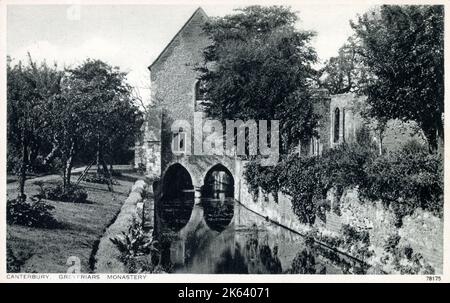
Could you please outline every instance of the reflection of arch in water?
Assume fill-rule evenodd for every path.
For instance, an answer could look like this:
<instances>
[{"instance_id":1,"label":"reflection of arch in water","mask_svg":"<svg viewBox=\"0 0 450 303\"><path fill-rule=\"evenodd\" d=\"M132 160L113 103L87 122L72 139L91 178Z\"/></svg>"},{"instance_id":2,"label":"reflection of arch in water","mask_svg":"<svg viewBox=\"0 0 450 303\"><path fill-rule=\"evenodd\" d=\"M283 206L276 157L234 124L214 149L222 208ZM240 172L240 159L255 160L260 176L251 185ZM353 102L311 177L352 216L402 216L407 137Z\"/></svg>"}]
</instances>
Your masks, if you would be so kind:
<instances>
[{"instance_id":1,"label":"reflection of arch in water","mask_svg":"<svg viewBox=\"0 0 450 303\"><path fill-rule=\"evenodd\" d=\"M175 163L168 168L164 174L162 182L162 195L159 212L165 226L175 230L180 230L189 221L194 203L194 189L191 176L185 167L178 163Z\"/></svg>"},{"instance_id":2,"label":"reflection of arch in water","mask_svg":"<svg viewBox=\"0 0 450 303\"><path fill-rule=\"evenodd\" d=\"M234 214L234 179L230 171L222 164L217 164L210 169L206 174L203 187L202 188L202 202L204 209L205 221L210 228L217 231L223 231L230 223Z\"/></svg>"}]
</instances>

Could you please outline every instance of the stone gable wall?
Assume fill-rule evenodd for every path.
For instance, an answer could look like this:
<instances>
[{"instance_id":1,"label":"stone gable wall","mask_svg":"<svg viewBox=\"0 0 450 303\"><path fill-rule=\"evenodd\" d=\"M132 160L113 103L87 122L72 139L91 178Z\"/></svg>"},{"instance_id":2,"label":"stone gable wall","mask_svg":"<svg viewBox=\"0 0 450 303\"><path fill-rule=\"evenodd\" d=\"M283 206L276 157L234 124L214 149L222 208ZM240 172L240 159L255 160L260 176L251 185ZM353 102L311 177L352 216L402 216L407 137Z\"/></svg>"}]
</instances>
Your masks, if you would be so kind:
<instances>
[{"instance_id":1,"label":"stone gable wall","mask_svg":"<svg viewBox=\"0 0 450 303\"><path fill-rule=\"evenodd\" d=\"M168 46L159 59L152 67L151 71L152 93L152 99L155 104L162 108L162 124L161 135L162 171L166 168L169 163L173 161L173 156L171 150L171 145L172 135L170 130L172 123L176 120L187 120L192 126L191 133L193 142L194 89L199 73L194 69L202 64L202 50L211 43L202 30L202 26L206 20L206 16L197 11L189 22Z\"/></svg>"}]
</instances>

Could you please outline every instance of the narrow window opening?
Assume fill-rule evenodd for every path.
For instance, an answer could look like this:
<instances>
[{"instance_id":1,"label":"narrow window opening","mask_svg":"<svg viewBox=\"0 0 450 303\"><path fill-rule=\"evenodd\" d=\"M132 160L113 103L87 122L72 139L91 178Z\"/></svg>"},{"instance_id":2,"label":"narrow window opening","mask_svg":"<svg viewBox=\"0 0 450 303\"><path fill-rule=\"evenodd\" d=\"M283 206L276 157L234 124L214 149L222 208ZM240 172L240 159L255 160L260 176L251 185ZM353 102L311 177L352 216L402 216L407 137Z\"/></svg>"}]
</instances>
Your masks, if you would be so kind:
<instances>
[{"instance_id":1,"label":"narrow window opening","mask_svg":"<svg viewBox=\"0 0 450 303\"><path fill-rule=\"evenodd\" d=\"M339 108L336 108L334 114L334 140L333 140L336 144L339 140L340 126L340 112Z\"/></svg>"}]
</instances>

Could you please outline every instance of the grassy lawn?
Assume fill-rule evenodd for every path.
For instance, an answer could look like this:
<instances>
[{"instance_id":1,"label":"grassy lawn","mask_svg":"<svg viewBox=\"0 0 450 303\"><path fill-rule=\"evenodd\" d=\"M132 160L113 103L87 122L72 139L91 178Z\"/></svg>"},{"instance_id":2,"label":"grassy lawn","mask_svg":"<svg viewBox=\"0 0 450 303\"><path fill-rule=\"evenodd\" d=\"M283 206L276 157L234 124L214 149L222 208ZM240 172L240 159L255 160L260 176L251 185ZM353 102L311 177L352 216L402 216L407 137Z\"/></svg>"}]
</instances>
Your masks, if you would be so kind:
<instances>
[{"instance_id":1,"label":"grassy lawn","mask_svg":"<svg viewBox=\"0 0 450 303\"><path fill-rule=\"evenodd\" d=\"M69 256L77 256L81 261L81 272L91 272L93 254L97 248L98 241L108 226L112 223L119 211L133 183L133 178L118 179L119 185L114 185L114 193L107 191L107 185L83 182L79 183L88 191L88 203L81 204L44 200L55 207L53 213L56 219L61 223L61 227L56 229L31 228L18 225L7 225L7 242L13 253L22 263L20 272L56 273L65 273L68 267L66 263ZM27 195L37 194L39 187L28 180L26 186ZM16 190L11 186L8 190L8 197L16 197ZM45 183L55 183L60 180L56 176Z\"/></svg>"}]
</instances>

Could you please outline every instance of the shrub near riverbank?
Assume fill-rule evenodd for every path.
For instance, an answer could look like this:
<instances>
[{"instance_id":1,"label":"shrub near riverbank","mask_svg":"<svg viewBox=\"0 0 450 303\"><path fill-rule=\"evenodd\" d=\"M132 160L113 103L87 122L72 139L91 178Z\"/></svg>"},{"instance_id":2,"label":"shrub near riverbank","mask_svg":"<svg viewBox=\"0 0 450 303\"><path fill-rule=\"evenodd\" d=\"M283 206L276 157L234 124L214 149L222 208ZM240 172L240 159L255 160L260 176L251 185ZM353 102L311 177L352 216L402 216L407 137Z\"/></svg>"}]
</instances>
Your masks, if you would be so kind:
<instances>
[{"instance_id":1,"label":"shrub near riverbank","mask_svg":"<svg viewBox=\"0 0 450 303\"><path fill-rule=\"evenodd\" d=\"M333 149L324 151L321 156L311 157L292 155L286 156L274 167L262 167L257 160L249 162L244 173L250 191L257 195L260 190L265 194L272 194L276 197L280 193L285 194L291 202L293 212L298 218L300 222L313 227L318 219L324 228L330 228L332 236L321 239L322 232L315 234L317 239L348 252L356 257L363 259L377 268L382 268L384 272L411 273L425 273L440 272L442 265L442 255L438 248L442 246L442 235L439 231L442 224L443 202L443 160L441 155L429 153L428 149L414 141L409 142L397 151L379 156L377 149L364 139L363 133L355 143L343 144ZM394 246L383 240L390 235L398 235L401 240ZM357 236L366 230L370 232L369 242L359 241ZM333 215L331 226L326 223L328 215ZM346 234L341 228L348 223ZM352 245L343 245L344 241ZM436 232L429 232L431 227Z\"/></svg>"},{"instance_id":2,"label":"shrub near riverbank","mask_svg":"<svg viewBox=\"0 0 450 303\"><path fill-rule=\"evenodd\" d=\"M404 148L397 152L381 156L377 158L365 168L366 178L364 184L356 184L359 188L362 197L372 200L376 200L380 199L386 206L391 206L398 218L398 227L400 227L402 218L413 213L415 209L420 208L427 210L438 216L442 216L443 208L443 161L441 155L428 153L425 149L418 145L413 143L408 143Z\"/></svg>"},{"instance_id":3,"label":"shrub near riverbank","mask_svg":"<svg viewBox=\"0 0 450 303\"><path fill-rule=\"evenodd\" d=\"M257 194L260 187L265 194L275 194L280 191L292 197L292 209L302 223L314 224L316 217L320 212L328 193L333 188L336 192L336 200L339 201L345 189L357 188L362 201L382 201L385 207L393 209L398 219L399 227L404 216L412 213L417 208L427 210L438 216L442 216L443 206L443 163L442 156L437 154L431 154L422 146L414 142L408 142L400 151L377 156L376 148L361 143L343 144L333 149L326 150L321 156L313 157L300 156L293 154L286 157L274 167L262 167L257 160L249 162L246 167L245 177L251 192ZM335 212L339 212L338 205L333 205Z\"/></svg>"}]
</instances>

